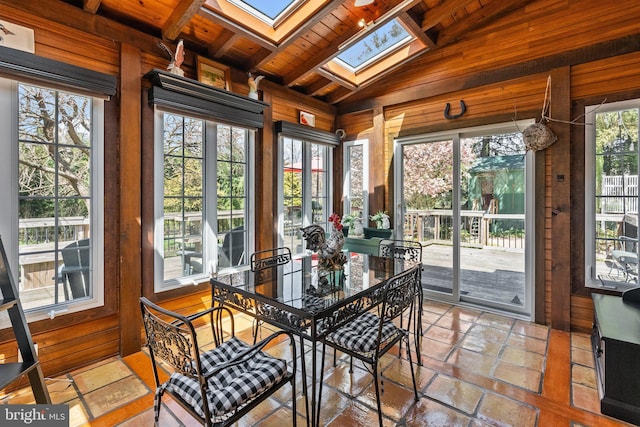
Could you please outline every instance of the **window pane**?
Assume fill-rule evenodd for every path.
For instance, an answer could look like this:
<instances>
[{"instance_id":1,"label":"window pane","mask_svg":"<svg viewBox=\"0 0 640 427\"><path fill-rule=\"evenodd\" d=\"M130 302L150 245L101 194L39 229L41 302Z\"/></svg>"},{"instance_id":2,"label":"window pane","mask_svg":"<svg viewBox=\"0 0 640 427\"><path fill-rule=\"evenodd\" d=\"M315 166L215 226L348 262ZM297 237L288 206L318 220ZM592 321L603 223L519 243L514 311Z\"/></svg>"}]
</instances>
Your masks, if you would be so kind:
<instances>
[{"instance_id":1,"label":"window pane","mask_svg":"<svg viewBox=\"0 0 640 427\"><path fill-rule=\"evenodd\" d=\"M24 142L29 142L29 141L41 143L47 142L54 143L56 134L55 124L56 93L55 91L33 86L20 85L19 92L19 118L18 122L19 130L19 139Z\"/></svg>"},{"instance_id":2,"label":"window pane","mask_svg":"<svg viewBox=\"0 0 640 427\"><path fill-rule=\"evenodd\" d=\"M370 63L390 53L409 40L413 38L405 29L396 18L374 30L346 49L335 58L336 62L346 68L355 72Z\"/></svg>"},{"instance_id":3,"label":"window pane","mask_svg":"<svg viewBox=\"0 0 640 427\"><path fill-rule=\"evenodd\" d=\"M25 195L35 192L40 196L47 197L54 197L56 193L56 173L55 169L56 165L55 157L50 154L51 144L26 143L20 142L20 158L23 160L19 162L19 193Z\"/></svg>"},{"instance_id":4,"label":"window pane","mask_svg":"<svg viewBox=\"0 0 640 427\"><path fill-rule=\"evenodd\" d=\"M283 170L282 175L282 187L280 191L283 202L282 212L283 218L283 228L280 233L284 245L290 248L293 253L301 253L304 249L299 228L312 224L322 225L326 230L330 206L330 190L328 186L329 172L327 168L330 148L327 146L290 138L284 136L281 140Z\"/></svg>"},{"instance_id":5,"label":"window pane","mask_svg":"<svg viewBox=\"0 0 640 427\"><path fill-rule=\"evenodd\" d=\"M246 174L245 169L245 165L241 164L232 164L232 174L231 178L232 180L232 190L231 192L234 197L243 197L245 194L245 178Z\"/></svg>"},{"instance_id":6,"label":"window pane","mask_svg":"<svg viewBox=\"0 0 640 427\"><path fill-rule=\"evenodd\" d=\"M184 182L185 196L194 196L201 197L203 190L203 159L194 159L186 158L184 161Z\"/></svg>"},{"instance_id":7,"label":"window pane","mask_svg":"<svg viewBox=\"0 0 640 427\"><path fill-rule=\"evenodd\" d=\"M490 134L461 140L460 161L460 208L461 212L459 237L461 249L460 270L460 292L464 295L504 305L513 305L517 308L528 306L526 287L525 268L525 149L521 132L504 134ZM510 261L500 269L500 273L490 280L492 286L479 282L487 268L492 265L493 260L507 257Z\"/></svg>"},{"instance_id":8,"label":"window pane","mask_svg":"<svg viewBox=\"0 0 640 427\"><path fill-rule=\"evenodd\" d=\"M364 144L353 145L348 148L346 161L348 170L348 188L346 189L348 196L348 202L347 213L358 218L363 218L364 198L364 188L366 184L364 181Z\"/></svg>"},{"instance_id":9,"label":"window pane","mask_svg":"<svg viewBox=\"0 0 640 427\"><path fill-rule=\"evenodd\" d=\"M247 264L246 249L248 245L247 220L248 216L247 205L247 199L250 195L248 189L248 140L250 133L248 129L223 125L217 125L217 157L216 170L217 176L218 214L217 229L218 251L218 265L220 269Z\"/></svg>"},{"instance_id":10,"label":"window pane","mask_svg":"<svg viewBox=\"0 0 640 427\"><path fill-rule=\"evenodd\" d=\"M183 118L180 116L165 114L164 116L163 139L164 155L169 155L182 156L183 152Z\"/></svg>"},{"instance_id":11,"label":"window pane","mask_svg":"<svg viewBox=\"0 0 640 427\"><path fill-rule=\"evenodd\" d=\"M170 114L164 114L163 146L164 150L164 247L164 281L173 280L202 272L202 264L204 180L203 160L204 150L204 124L201 120Z\"/></svg>"}]
</instances>

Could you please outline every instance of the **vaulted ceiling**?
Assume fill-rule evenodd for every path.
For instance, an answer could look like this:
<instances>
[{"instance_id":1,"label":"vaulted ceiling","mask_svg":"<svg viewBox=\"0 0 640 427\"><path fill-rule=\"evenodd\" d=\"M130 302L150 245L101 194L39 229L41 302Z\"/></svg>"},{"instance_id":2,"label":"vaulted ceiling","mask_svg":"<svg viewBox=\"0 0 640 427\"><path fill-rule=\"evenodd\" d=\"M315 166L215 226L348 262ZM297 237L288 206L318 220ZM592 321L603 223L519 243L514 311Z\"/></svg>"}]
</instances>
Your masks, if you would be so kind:
<instances>
[{"instance_id":1,"label":"vaulted ceiling","mask_svg":"<svg viewBox=\"0 0 640 427\"><path fill-rule=\"evenodd\" d=\"M101 15L161 38L173 47L180 38L189 50L244 71L249 72L332 104L338 103L363 88L369 86L407 62L464 38L472 36L473 32L507 14L514 13L530 0L374 0L369 5L357 6L366 0L295 0L288 10L272 22L265 22L242 5L261 3L256 1L232 0L83 0L65 0L89 13ZM392 22L400 24L411 37L383 56L374 58L359 69L341 67L335 58L364 36L371 36L382 27ZM267 6L273 0L263 0Z\"/></svg>"}]
</instances>

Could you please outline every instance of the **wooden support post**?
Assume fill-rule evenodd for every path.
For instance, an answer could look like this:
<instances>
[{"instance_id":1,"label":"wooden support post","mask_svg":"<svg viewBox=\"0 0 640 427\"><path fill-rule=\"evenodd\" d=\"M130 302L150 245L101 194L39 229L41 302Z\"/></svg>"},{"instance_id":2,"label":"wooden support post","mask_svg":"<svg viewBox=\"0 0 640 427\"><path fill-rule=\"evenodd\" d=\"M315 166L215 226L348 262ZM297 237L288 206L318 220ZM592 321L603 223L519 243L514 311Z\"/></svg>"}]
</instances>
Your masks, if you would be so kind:
<instances>
[{"instance_id":1,"label":"wooden support post","mask_svg":"<svg viewBox=\"0 0 640 427\"><path fill-rule=\"evenodd\" d=\"M547 124L558 137L558 141L546 149L545 160L550 173L548 179L547 198L549 202L546 217L548 222L547 226L552 232L549 237L548 259L551 267L550 283L551 299L551 326L555 329L570 331L571 305L571 255L570 214L571 200L570 183L571 147L570 143L571 126L567 122L571 120L570 77L570 67L563 67L551 71L550 111L551 117L565 122L552 121Z\"/></svg>"},{"instance_id":2,"label":"wooden support post","mask_svg":"<svg viewBox=\"0 0 640 427\"><path fill-rule=\"evenodd\" d=\"M125 356L140 351L141 345L141 317L139 299L142 293L141 234L141 200L142 196L141 181L141 108L140 98L141 90L141 77L140 50L127 44L122 44L120 60L121 77L120 98L120 154L120 221L119 308L120 340L120 355ZM105 283L105 292L114 291L108 288L114 284Z\"/></svg>"}]
</instances>

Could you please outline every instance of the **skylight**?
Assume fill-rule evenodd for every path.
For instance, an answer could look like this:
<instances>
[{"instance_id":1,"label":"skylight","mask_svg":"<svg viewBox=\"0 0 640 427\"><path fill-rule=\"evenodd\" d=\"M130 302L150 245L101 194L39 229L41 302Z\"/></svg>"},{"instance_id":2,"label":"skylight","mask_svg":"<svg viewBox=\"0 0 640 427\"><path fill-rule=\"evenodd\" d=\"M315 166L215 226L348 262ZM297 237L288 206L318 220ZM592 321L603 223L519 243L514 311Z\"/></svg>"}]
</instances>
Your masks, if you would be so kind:
<instances>
[{"instance_id":1,"label":"skylight","mask_svg":"<svg viewBox=\"0 0 640 427\"><path fill-rule=\"evenodd\" d=\"M390 53L412 39L413 37L396 18L372 31L339 54L334 60L337 63L352 72L356 72L366 66Z\"/></svg>"},{"instance_id":2,"label":"skylight","mask_svg":"<svg viewBox=\"0 0 640 427\"><path fill-rule=\"evenodd\" d=\"M229 0L230 2L272 26L273 26L290 12L298 5L303 2L300 0Z\"/></svg>"}]
</instances>

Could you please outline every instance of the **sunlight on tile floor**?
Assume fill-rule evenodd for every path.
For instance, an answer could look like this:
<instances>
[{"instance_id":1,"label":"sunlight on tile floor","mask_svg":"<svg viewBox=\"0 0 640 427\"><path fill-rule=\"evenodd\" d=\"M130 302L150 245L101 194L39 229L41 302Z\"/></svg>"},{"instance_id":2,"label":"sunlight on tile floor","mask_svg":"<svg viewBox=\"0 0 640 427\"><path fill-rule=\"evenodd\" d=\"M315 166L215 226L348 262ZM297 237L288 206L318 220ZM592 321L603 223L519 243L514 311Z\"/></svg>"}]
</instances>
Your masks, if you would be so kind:
<instances>
[{"instance_id":1,"label":"sunlight on tile floor","mask_svg":"<svg viewBox=\"0 0 640 427\"><path fill-rule=\"evenodd\" d=\"M495 314L442 303L425 301L423 318L422 365L416 369L420 402L414 402L408 361L397 357L397 352L388 353L381 361L384 389L382 405L386 425L427 426L542 426L545 398L543 393L550 339L550 328ZM134 359L114 357L46 381L53 403L65 403L70 405L71 426L91 425L120 426L152 425L154 385L150 376L151 366L146 353L140 352ZM348 360L343 356L335 368L329 362L323 374L324 388L320 424L335 426L354 425L369 426L377 424L375 396L371 375L361 366L354 364L354 373L349 373ZM626 425L600 415L594 365L588 334L571 333L569 337L570 384L566 385L570 400L567 404L566 425L592 425L588 422L569 421L573 412L577 418L598 420L598 425ZM238 425L283 426L291 423L290 390L286 387L245 417ZM198 424L181 410L171 399L164 398L160 426L189 426ZM26 377L18 390L1 396L2 402L12 404L33 402L30 387L25 387ZM251 320L239 315L235 326L244 339L249 339ZM303 426L306 422L303 396L298 396L298 422ZM284 343L269 350L280 357L286 356L289 349ZM311 363L309 347L305 347L305 360ZM211 336L204 327L201 331L203 339ZM563 414L551 414L557 418Z\"/></svg>"}]
</instances>

